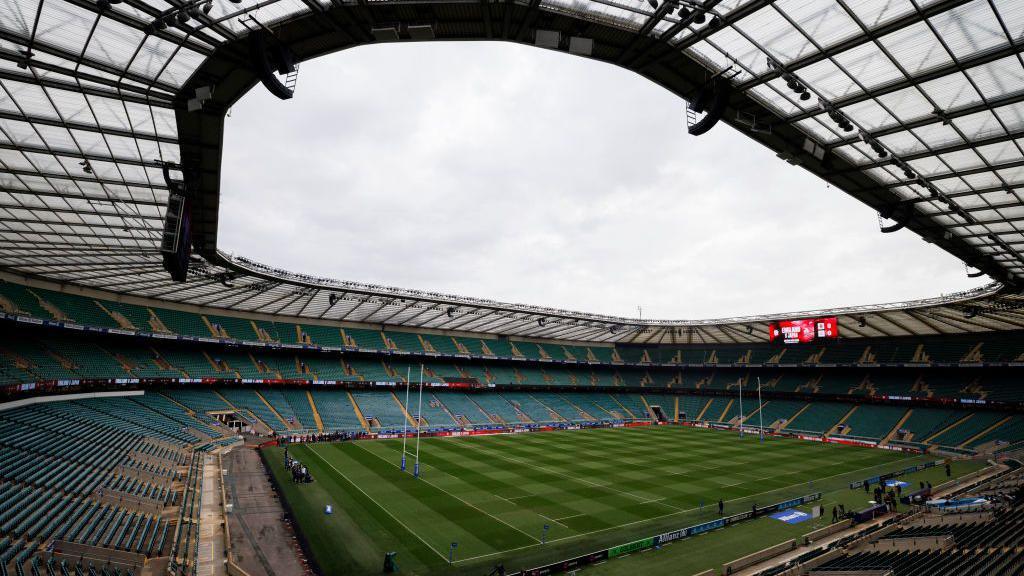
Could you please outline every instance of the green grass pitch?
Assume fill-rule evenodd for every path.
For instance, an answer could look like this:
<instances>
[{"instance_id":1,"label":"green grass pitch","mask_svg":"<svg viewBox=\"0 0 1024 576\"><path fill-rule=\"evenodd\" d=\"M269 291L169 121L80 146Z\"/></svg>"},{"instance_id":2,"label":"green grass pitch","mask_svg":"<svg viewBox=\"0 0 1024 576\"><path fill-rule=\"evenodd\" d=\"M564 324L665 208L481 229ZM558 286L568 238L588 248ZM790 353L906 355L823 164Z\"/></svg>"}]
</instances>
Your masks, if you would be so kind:
<instances>
[{"instance_id":1,"label":"green grass pitch","mask_svg":"<svg viewBox=\"0 0 1024 576\"><path fill-rule=\"evenodd\" d=\"M284 473L282 448L267 449L266 456L318 565L325 574L375 574L381 571L385 551L397 551L402 574L484 574L499 560L511 571L538 565L690 525L717 515L717 499L726 500L726 514L749 509L752 503L766 505L811 492L846 494L848 481L899 469L927 458L893 452L795 440L739 438L733 433L672 426L588 430L526 434L423 439L420 450L421 479L413 479L411 453L407 473L400 470L402 440L385 440L291 446L290 454L308 466L317 482L294 486ZM448 564L450 544L457 541L453 565ZM778 531L787 526L768 519ZM332 505L334 514L324 514L325 505Z\"/></svg>"}]
</instances>

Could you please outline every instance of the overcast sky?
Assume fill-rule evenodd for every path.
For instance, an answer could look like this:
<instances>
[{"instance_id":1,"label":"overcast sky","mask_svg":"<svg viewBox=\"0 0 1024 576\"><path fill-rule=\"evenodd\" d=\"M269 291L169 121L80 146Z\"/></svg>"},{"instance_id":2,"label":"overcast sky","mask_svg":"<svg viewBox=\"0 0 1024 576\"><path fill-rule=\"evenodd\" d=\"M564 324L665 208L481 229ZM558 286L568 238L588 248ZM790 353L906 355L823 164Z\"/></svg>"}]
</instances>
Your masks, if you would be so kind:
<instances>
[{"instance_id":1,"label":"overcast sky","mask_svg":"<svg viewBox=\"0 0 1024 576\"><path fill-rule=\"evenodd\" d=\"M506 43L423 43L361 47L302 64L295 98L283 103L258 86L232 109L226 128L219 247L281 268L343 279L633 317L642 305L644 318L695 319L885 302L931 296L976 286L959 261L907 231L881 235L875 212L724 125L699 138L685 133L683 101L643 78L617 67L559 53Z\"/></svg>"}]
</instances>

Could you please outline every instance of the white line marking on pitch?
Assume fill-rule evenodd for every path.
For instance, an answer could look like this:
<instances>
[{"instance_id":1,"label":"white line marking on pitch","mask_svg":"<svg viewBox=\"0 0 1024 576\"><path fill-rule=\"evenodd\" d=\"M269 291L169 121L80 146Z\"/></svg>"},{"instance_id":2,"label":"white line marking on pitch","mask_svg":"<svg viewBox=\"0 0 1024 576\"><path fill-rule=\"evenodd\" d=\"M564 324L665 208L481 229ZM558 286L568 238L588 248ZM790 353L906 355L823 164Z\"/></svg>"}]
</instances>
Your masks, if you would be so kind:
<instances>
[{"instance_id":1,"label":"white line marking on pitch","mask_svg":"<svg viewBox=\"0 0 1024 576\"><path fill-rule=\"evenodd\" d=\"M579 477L557 471L498 453L487 451L488 454L521 465L527 466L548 473L592 486L609 490L619 494L631 497L643 503L649 502L649 500L641 496L629 492L611 488L607 485L598 483ZM684 509L678 507L667 503L660 504L666 506L678 511L683 511ZM468 444L466 445L475 448L479 448Z\"/></svg>"},{"instance_id":2,"label":"white line marking on pitch","mask_svg":"<svg viewBox=\"0 0 1024 576\"><path fill-rule=\"evenodd\" d=\"M567 519L579 517L586 515L583 513L579 513L577 514L572 515L568 516L565 516L553 519L555 521L565 520Z\"/></svg>"},{"instance_id":3,"label":"white line marking on pitch","mask_svg":"<svg viewBox=\"0 0 1024 576\"><path fill-rule=\"evenodd\" d=\"M697 510L700 508L692 508L657 516L638 520L601 529L566 536L547 541L547 544L583 537L625 527L639 523L662 519ZM457 560L453 563L457 564L479 559L517 551L537 546L537 543L519 547ZM890 463L876 464L815 479L817 481L829 479L834 477L874 468L905 461L918 458L915 456L896 460ZM801 482L753 495L740 497L722 501L726 503L744 499L757 497L804 484ZM773 477L771 474L760 479L767 479Z\"/></svg>"},{"instance_id":4,"label":"white line marking on pitch","mask_svg":"<svg viewBox=\"0 0 1024 576\"><path fill-rule=\"evenodd\" d=\"M517 531L540 544L541 540L497 517L437 485L427 480L420 476L419 480L427 484L474 509L494 519L510 528ZM400 468L400 466L365 448L357 442L355 444L364 451L391 465L396 468Z\"/></svg>"},{"instance_id":5,"label":"white line marking on pitch","mask_svg":"<svg viewBox=\"0 0 1024 576\"><path fill-rule=\"evenodd\" d=\"M338 474L358 490L410 533L423 543L429 549L434 552L446 562L449 560L445 555L435 549L421 537L418 533L414 531L366 492L357 484L351 481L347 476L328 461L313 448L310 446L309 451L313 453Z\"/></svg>"}]
</instances>

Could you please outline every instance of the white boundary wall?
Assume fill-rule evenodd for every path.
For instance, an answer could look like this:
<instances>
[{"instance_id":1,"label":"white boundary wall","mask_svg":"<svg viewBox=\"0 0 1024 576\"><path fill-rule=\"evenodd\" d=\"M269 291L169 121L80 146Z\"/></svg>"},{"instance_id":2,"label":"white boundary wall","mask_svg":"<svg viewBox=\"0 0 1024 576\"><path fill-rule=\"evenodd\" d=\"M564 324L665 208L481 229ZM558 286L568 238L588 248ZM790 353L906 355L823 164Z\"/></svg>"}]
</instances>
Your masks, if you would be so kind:
<instances>
[{"instance_id":1,"label":"white boundary wall","mask_svg":"<svg viewBox=\"0 0 1024 576\"><path fill-rule=\"evenodd\" d=\"M11 401L4 403L0 403L0 412L31 405L44 403L77 400L95 398L117 397L142 396L145 392L141 390L135 391L114 391L70 394L60 395L45 395Z\"/></svg>"}]
</instances>

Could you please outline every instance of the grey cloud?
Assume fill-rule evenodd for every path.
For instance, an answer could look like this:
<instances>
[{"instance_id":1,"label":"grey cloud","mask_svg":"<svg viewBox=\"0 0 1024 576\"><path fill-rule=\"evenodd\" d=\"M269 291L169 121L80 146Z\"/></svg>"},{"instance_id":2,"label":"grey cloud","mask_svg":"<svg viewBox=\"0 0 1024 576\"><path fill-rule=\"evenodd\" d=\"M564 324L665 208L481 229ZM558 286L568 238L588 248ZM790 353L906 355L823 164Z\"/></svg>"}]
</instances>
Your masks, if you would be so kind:
<instances>
[{"instance_id":1,"label":"grey cloud","mask_svg":"<svg viewBox=\"0 0 1024 576\"><path fill-rule=\"evenodd\" d=\"M687 136L683 124L683 102L656 85L618 67L512 44L454 43L364 47L303 64L295 99L279 103L258 86L235 107L227 123L220 246L289 269L349 279L596 312L633 315L639 303L647 317L699 318L878 302L929 296L972 286L957 260L907 232L880 235L873 211L723 125L699 139Z\"/></svg>"}]
</instances>

